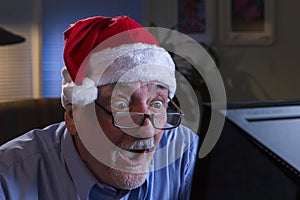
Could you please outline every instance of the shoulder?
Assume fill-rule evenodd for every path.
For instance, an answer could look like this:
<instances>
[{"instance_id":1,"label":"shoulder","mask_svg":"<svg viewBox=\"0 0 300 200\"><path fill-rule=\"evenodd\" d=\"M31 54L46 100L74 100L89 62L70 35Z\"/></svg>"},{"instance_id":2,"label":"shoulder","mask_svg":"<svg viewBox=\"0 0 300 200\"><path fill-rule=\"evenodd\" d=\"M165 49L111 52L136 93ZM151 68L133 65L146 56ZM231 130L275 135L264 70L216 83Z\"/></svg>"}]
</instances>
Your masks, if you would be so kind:
<instances>
[{"instance_id":1,"label":"shoulder","mask_svg":"<svg viewBox=\"0 0 300 200\"><path fill-rule=\"evenodd\" d=\"M72 141L71 137L67 131L64 122L52 125L41 130L33 130L7 143L0 147L0 200L5 194L7 199L60 199L75 199L77 195L76 189L66 163L64 151L65 145Z\"/></svg>"},{"instance_id":2,"label":"shoulder","mask_svg":"<svg viewBox=\"0 0 300 200\"><path fill-rule=\"evenodd\" d=\"M187 127L183 125L182 125L170 130L166 130L161 140L160 146L164 146L169 145L173 146L174 148L178 148L178 144L181 148L187 149L192 152L197 153L197 151L199 143L199 138L197 134Z\"/></svg>"},{"instance_id":3,"label":"shoulder","mask_svg":"<svg viewBox=\"0 0 300 200\"><path fill-rule=\"evenodd\" d=\"M167 130L165 130L165 134L169 136L172 135L173 135L174 138L174 136L188 138L193 139L198 138L198 135L192 131L192 130L187 127L183 125L181 125L173 129Z\"/></svg>"},{"instance_id":4,"label":"shoulder","mask_svg":"<svg viewBox=\"0 0 300 200\"><path fill-rule=\"evenodd\" d=\"M0 146L0 168L8 168L12 165L16 165L26 161L30 158L37 157L42 157L51 151L59 149L60 144L62 136L66 128L64 122L60 123L54 124L47 127L43 129L35 129Z\"/></svg>"},{"instance_id":5,"label":"shoulder","mask_svg":"<svg viewBox=\"0 0 300 200\"><path fill-rule=\"evenodd\" d=\"M188 128L184 126L179 126L177 128L165 131L159 144L154 156L155 169L160 169L168 166L177 170L185 168L187 163L194 163L196 159L198 153L199 139L198 135L196 134Z\"/></svg>"},{"instance_id":6,"label":"shoulder","mask_svg":"<svg viewBox=\"0 0 300 200\"><path fill-rule=\"evenodd\" d=\"M197 159L199 147L199 139L198 135L191 130L185 126L178 126L180 127L166 131L161 141L158 151L156 152L159 159L159 163L163 163L166 162L164 166L168 166L170 168L181 171L181 177L186 176L184 175L187 171L193 171L194 166ZM167 161L161 161L165 159Z\"/></svg>"},{"instance_id":7,"label":"shoulder","mask_svg":"<svg viewBox=\"0 0 300 200\"><path fill-rule=\"evenodd\" d=\"M154 155L153 162L152 170L147 180L148 188L149 191L156 191L155 193L149 192L148 195L153 199L188 199L189 193L190 195L191 182L196 161L198 151L199 139L198 135L188 128L182 125L178 127L170 130L166 130L163 135L158 148Z\"/></svg>"}]
</instances>

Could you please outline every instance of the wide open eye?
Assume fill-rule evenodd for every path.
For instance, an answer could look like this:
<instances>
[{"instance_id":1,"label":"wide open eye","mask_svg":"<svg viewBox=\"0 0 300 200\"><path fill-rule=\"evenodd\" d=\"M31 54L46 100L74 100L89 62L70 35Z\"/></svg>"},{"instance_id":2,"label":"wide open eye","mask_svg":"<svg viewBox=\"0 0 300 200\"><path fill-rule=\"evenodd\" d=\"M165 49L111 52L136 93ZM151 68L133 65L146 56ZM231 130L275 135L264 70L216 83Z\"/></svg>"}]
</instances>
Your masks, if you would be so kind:
<instances>
[{"instance_id":1,"label":"wide open eye","mask_svg":"<svg viewBox=\"0 0 300 200\"><path fill-rule=\"evenodd\" d=\"M114 100L116 101L112 101L111 106L112 110L117 111L122 111L127 110L129 109L129 105L127 101L121 100Z\"/></svg>"},{"instance_id":2,"label":"wide open eye","mask_svg":"<svg viewBox=\"0 0 300 200\"><path fill-rule=\"evenodd\" d=\"M163 107L163 103L164 102L160 101L156 100L158 101L153 101L151 107L153 109L157 110L161 110Z\"/></svg>"}]
</instances>

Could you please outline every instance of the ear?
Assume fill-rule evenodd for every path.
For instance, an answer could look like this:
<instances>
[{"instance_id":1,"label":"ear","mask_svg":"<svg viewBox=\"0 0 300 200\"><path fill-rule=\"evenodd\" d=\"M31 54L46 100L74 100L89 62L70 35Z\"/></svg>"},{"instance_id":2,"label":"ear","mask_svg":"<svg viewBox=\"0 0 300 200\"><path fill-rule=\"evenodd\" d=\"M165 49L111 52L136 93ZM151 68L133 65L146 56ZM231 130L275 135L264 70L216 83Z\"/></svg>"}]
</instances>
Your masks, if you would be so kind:
<instances>
[{"instance_id":1,"label":"ear","mask_svg":"<svg viewBox=\"0 0 300 200\"><path fill-rule=\"evenodd\" d=\"M77 136L77 132L73 116L72 104L68 104L66 107L66 110L64 116L66 124L66 126L68 130L71 134L75 136L76 134Z\"/></svg>"}]
</instances>

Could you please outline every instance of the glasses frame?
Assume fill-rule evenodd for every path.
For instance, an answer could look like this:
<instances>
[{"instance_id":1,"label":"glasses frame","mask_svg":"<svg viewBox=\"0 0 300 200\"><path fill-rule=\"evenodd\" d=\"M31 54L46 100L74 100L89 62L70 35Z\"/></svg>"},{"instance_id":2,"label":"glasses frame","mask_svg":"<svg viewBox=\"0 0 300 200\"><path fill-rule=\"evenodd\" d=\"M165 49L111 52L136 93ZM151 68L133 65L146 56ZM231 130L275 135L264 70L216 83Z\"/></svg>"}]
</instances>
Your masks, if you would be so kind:
<instances>
[{"instance_id":1,"label":"glasses frame","mask_svg":"<svg viewBox=\"0 0 300 200\"><path fill-rule=\"evenodd\" d=\"M175 112L175 113L180 115L180 118L178 122L175 126L171 127L167 127L161 128L156 127L153 121L153 116L154 118L155 113L151 114L139 113L145 115L144 116L143 119L140 124L134 127L128 127L117 125L115 122L114 115L117 113L124 113L122 112L112 112L107 109L95 100L95 104L98 106L108 114L112 117L112 123L115 127L123 129L132 129L140 127L144 122L146 118L149 118L154 128L160 130L168 130L173 129L177 127L181 124L182 118L183 115L179 106L169 97L168 98L172 104L177 110L179 112ZM137 113L139 112L131 112L133 113ZM129 113L131 113L130 111Z\"/></svg>"}]
</instances>

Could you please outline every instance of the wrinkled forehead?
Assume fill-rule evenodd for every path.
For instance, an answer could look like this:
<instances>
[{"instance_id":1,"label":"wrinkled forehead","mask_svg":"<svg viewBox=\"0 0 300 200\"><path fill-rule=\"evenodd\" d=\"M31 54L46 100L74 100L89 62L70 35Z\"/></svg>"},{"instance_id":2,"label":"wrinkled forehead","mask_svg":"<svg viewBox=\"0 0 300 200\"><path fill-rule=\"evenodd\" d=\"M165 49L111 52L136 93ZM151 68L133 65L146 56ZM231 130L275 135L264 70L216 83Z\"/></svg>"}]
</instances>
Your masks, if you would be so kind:
<instances>
[{"instance_id":1,"label":"wrinkled forehead","mask_svg":"<svg viewBox=\"0 0 300 200\"><path fill-rule=\"evenodd\" d=\"M100 92L99 93L100 96L105 95L113 96L118 95L123 95L130 96L136 93L148 93L150 96L151 94L155 95L159 94L168 97L169 90L167 85L163 83L156 81L142 82L138 81L136 82L119 82L105 85L101 86L98 87Z\"/></svg>"}]
</instances>

